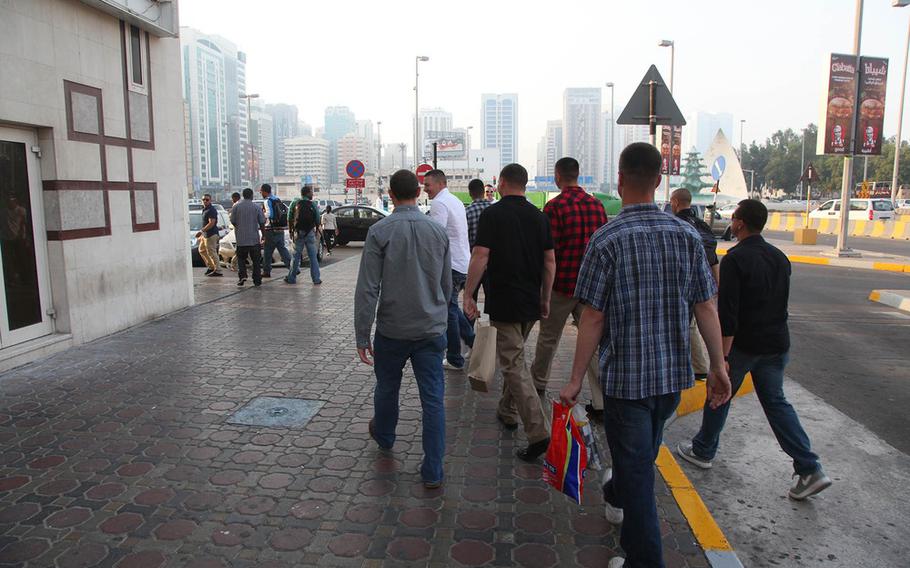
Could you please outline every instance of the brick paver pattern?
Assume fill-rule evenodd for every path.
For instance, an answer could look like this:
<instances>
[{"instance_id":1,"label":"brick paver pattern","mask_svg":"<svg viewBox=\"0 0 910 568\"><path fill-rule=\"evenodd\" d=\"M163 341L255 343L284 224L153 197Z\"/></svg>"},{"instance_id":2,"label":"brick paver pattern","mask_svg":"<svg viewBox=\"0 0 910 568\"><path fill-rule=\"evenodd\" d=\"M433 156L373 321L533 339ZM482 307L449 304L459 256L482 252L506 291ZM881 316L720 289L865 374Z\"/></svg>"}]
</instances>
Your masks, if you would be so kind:
<instances>
[{"instance_id":1,"label":"brick paver pattern","mask_svg":"<svg viewBox=\"0 0 910 568\"><path fill-rule=\"evenodd\" d=\"M200 305L0 376L0 566L252 566L603 566L618 549L618 530L604 522L599 484L593 471L580 507L540 481L541 466L524 464L513 457L524 435L500 430L495 418L497 395L472 392L463 374L448 373L446 394L447 428L446 484L441 490L424 490L417 472L420 457L420 411L416 386L409 371L403 384L401 419L394 453L385 456L368 437L374 379L369 369L355 360L351 299L359 259L349 258L325 269L323 286L269 284ZM297 430L248 427L225 423L231 414L257 396L283 396L325 400L325 405L305 428ZM668 566L706 566L704 556L664 484L657 487ZM570 363L574 332L568 332L556 363L550 395L555 396ZM293 329L290 311L305 313L306 328Z\"/></svg>"}]
</instances>

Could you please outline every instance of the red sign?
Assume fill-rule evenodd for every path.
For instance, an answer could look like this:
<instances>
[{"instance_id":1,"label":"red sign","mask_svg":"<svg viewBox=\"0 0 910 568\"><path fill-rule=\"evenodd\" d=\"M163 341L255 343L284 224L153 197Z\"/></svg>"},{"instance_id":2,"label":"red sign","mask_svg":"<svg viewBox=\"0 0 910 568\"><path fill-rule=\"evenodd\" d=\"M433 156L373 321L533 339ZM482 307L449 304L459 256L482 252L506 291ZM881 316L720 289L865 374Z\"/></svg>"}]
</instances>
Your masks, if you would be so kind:
<instances>
[{"instance_id":1,"label":"red sign","mask_svg":"<svg viewBox=\"0 0 910 568\"><path fill-rule=\"evenodd\" d=\"M425 174L433 169L432 165L426 164L422 164L416 168L416 173L419 183L424 183Z\"/></svg>"},{"instance_id":2,"label":"red sign","mask_svg":"<svg viewBox=\"0 0 910 568\"><path fill-rule=\"evenodd\" d=\"M885 105L885 96L888 66L888 58L862 57L860 62L859 85L859 99L856 134L854 141L854 153L861 155L881 155L882 133Z\"/></svg>"},{"instance_id":3,"label":"red sign","mask_svg":"<svg viewBox=\"0 0 910 568\"><path fill-rule=\"evenodd\" d=\"M346 173L348 177L353 178L360 178L364 175L365 171L365 167L362 161L356 160L352 160L347 163L346 168Z\"/></svg>"},{"instance_id":4,"label":"red sign","mask_svg":"<svg viewBox=\"0 0 910 568\"><path fill-rule=\"evenodd\" d=\"M345 180L345 187L348 188L361 188L359 189L365 188L365 180L361 178L349 178Z\"/></svg>"}]
</instances>

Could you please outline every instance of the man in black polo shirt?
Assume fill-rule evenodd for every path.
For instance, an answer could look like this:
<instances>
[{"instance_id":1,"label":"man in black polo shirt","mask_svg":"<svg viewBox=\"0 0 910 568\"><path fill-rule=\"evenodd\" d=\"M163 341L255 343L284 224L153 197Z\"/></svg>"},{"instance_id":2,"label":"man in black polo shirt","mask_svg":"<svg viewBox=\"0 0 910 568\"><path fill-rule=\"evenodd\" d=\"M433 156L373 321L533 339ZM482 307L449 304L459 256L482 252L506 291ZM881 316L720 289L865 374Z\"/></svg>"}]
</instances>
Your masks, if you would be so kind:
<instances>
[{"instance_id":1,"label":"man in black polo shirt","mask_svg":"<svg viewBox=\"0 0 910 568\"><path fill-rule=\"evenodd\" d=\"M546 451L550 438L542 406L524 358L525 341L536 320L548 317L551 291L556 265L554 247L547 217L524 197L528 177L527 171L520 164L508 164L500 173L498 189L502 199L486 208L481 215L470 263L464 297L464 308L468 317L473 319L479 316L473 295L485 271L490 282L489 293L485 300L485 310L497 332L497 354L503 377L503 391L497 414L499 421L508 429L516 429L519 416L523 424L529 443L528 447L517 452L519 459L533 461Z\"/></svg>"},{"instance_id":2,"label":"man in black polo shirt","mask_svg":"<svg viewBox=\"0 0 910 568\"><path fill-rule=\"evenodd\" d=\"M792 458L797 480L789 492L791 499L802 500L827 488L832 482L824 472L794 409L786 399L783 390L783 381L790 343L787 321L787 313L791 267L788 259L781 251L764 240L761 234L769 213L760 201L749 199L740 202L732 218L732 231L740 243L731 249L721 264L718 300L724 351L734 396L747 374L751 372L756 393L771 427L782 449ZM677 451L683 459L703 469L711 468L730 405L730 401L716 408L704 407L702 427L690 444L679 444Z\"/></svg>"}]
</instances>

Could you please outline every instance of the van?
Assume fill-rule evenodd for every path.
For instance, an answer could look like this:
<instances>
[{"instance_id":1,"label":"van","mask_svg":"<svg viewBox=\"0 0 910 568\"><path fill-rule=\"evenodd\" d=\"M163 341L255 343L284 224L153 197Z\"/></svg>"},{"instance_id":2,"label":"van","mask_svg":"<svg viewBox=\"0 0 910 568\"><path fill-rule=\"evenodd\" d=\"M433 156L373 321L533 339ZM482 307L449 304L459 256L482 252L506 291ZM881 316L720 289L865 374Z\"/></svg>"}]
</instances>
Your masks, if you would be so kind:
<instances>
[{"instance_id":1,"label":"van","mask_svg":"<svg viewBox=\"0 0 910 568\"><path fill-rule=\"evenodd\" d=\"M895 214L893 204L890 199L880 198L850 199L850 209L848 220L864 220L868 221L883 220L892 220ZM819 219L840 218L841 199L827 201L809 214L810 219Z\"/></svg>"}]
</instances>

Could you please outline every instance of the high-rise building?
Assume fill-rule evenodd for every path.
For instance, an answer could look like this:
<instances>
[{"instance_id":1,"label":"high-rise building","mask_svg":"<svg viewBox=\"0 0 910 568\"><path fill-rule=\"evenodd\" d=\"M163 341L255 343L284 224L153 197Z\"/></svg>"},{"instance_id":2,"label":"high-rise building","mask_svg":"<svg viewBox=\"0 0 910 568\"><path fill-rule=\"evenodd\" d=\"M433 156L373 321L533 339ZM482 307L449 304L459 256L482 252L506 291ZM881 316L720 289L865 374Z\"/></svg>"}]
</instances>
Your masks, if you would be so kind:
<instances>
[{"instance_id":1,"label":"high-rise building","mask_svg":"<svg viewBox=\"0 0 910 568\"><path fill-rule=\"evenodd\" d=\"M298 131L300 136L313 136L313 129L311 125L304 121L299 121L298 126Z\"/></svg>"},{"instance_id":2,"label":"high-rise building","mask_svg":"<svg viewBox=\"0 0 910 568\"><path fill-rule=\"evenodd\" d=\"M338 161L338 141L343 137L348 134L356 132L356 121L354 113L347 106L332 106L325 109L325 122L324 135L325 139L329 141L330 154L329 163L335 165ZM344 178L338 176L337 169L333 166L330 171L331 183L336 183Z\"/></svg>"},{"instance_id":3,"label":"high-rise building","mask_svg":"<svg viewBox=\"0 0 910 568\"><path fill-rule=\"evenodd\" d=\"M481 102L481 129L482 137L481 144L482 148L498 148L500 152L500 163L505 164L513 163L517 160L518 138L518 123L517 110L518 98L517 94L483 94Z\"/></svg>"},{"instance_id":4,"label":"high-rise building","mask_svg":"<svg viewBox=\"0 0 910 568\"><path fill-rule=\"evenodd\" d=\"M219 36L207 35L193 28L183 27L180 34L183 63L184 98L189 104L193 181L195 190L219 190L230 186L239 187L250 179L243 158L243 148L248 144L246 104L239 99L246 89L245 74L246 55L235 44Z\"/></svg>"},{"instance_id":5,"label":"high-rise building","mask_svg":"<svg viewBox=\"0 0 910 568\"><path fill-rule=\"evenodd\" d=\"M604 149L603 165L604 169L603 180L606 185L606 189L615 193L617 178L618 159L621 147L622 149L620 136L616 130L617 126L613 123L614 117L610 112L603 112L603 139L602 146ZM614 132L611 137L611 130Z\"/></svg>"},{"instance_id":6,"label":"high-rise building","mask_svg":"<svg viewBox=\"0 0 910 568\"><path fill-rule=\"evenodd\" d=\"M354 133L350 133L339 139L336 145L337 151L337 157L334 165L336 174L338 180L343 180L347 177L346 172L346 165L353 160L358 160L366 164L370 154L372 154L371 149L364 138Z\"/></svg>"},{"instance_id":7,"label":"high-rise building","mask_svg":"<svg viewBox=\"0 0 910 568\"><path fill-rule=\"evenodd\" d=\"M371 175L375 173L377 156L377 151L374 140L373 124L371 120L356 120L356 135L362 139L364 143L364 149L365 153L360 157L356 158L362 161L365 165L367 173Z\"/></svg>"},{"instance_id":8,"label":"high-rise building","mask_svg":"<svg viewBox=\"0 0 910 568\"><path fill-rule=\"evenodd\" d=\"M254 99L251 104L250 129L250 145L253 150L251 157L255 166L253 170L254 176L253 182L270 182L275 175L274 130L272 116L266 112L264 106L258 99Z\"/></svg>"},{"instance_id":9,"label":"high-rise building","mask_svg":"<svg viewBox=\"0 0 910 568\"><path fill-rule=\"evenodd\" d=\"M451 113L437 107L438 108L424 108L420 110L419 117L419 122L420 126L418 142L418 157L422 158L422 162L430 163L432 160L432 154L426 149L427 132L449 132L453 130L453 119Z\"/></svg>"},{"instance_id":10,"label":"high-rise building","mask_svg":"<svg viewBox=\"0 0 910 568\"><path fill-rule=\"evenodd\" d=\"M594 186L598 186L603 178L603 165L602 132L603 128L601 94L601 88L569 88L564 91L563 110L563 153L577 159L580 165L580 175L594 177Z\"/></svg>"},{"instance_id":11,"label":"high-rise building","mask_svg":"<svg viewBox=\"0 0 910 568\"><path fill-rule=\"evenodd\" d=\"M683 135L685 140L684 147L688 148L695 147L701 155L705 154L712 143L718 131L722 129L727 138L733 139L733 116L729 113L712 113L699 111L687 118L687 125L683 127Z\"/></svg>"},{"instance_id":12,"label":"high-rise building","mask_svg":"<svg viewBox=\"0 0 910 568\"><path fill-rule=\"evenodd\" d=\"M298 111L296 105L280 104L267 104L265 110L272 117L273 133L274 163L274 174L279 176L286 175L284 163L284 155L283 148L284 140L305 135L305 133L299 131Z\"/></svg>"},{"instance_id":13,"label":"high-rise building","mask_svg":"<svg viewBox=\"0 0 910 568\"><path fill-rule=\"evenodd\" d=\"M331 171L335 168L330 168L330 142L322 138L308 137L296 137L283 140L285 175L303 177L309 176L309 182L321 187L328 187L331 177Z\"/></svg>"}]
</instances>

